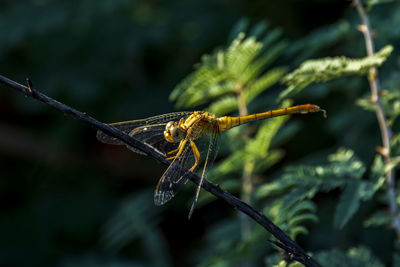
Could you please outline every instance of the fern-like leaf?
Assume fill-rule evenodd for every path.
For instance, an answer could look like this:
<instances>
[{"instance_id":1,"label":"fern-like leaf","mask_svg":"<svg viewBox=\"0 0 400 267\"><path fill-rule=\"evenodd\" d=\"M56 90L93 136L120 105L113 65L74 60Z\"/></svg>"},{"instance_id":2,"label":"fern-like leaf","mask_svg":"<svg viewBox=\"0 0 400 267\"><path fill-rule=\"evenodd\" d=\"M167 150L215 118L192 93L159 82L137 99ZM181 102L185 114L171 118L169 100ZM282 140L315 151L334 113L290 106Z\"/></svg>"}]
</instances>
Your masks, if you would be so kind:
<instances>
[{"instance_id":1,"label":"fern-like leaf","mask_svg":"<svg viewBox=\"0 0 400 267\"><path fill-rule=\"evenodd\" d=\"M359 208L361 197L361 191L364 184L359 181L352 181L346 185L344 192L341 195L341 197L335 213L334 220L334 226L340 229L343 227Z\"/></svg>"},{"instance_id":2,"label":"fern-like leaf","mask_svg":"<svg viewBox=\"0 0 400 267\"><path fill-rule=\"evenodd\" d=\"M331 267L351 266L354 267L382 267L384 266L372 253L368 248L364 247L358 247L356 248L350 248L346 253L341 251L337 249L333 249L328 251L324 251L316 253L315 258L322 266Z\"/></svg>"},{"instance_id":3,"label":"fern-like leaf","mask_svg":"<svg viewBox=\"0 0 400 267\"><path fill-rule=\"evenodd\" d=\"M387 45L378 52L372 56L359 59L353 59L344 57L328 58L313 60L309 60L302 63L300 67L287 75L283 78L282 82L289 86L289 87L280 94L279 100L292 96L300 91L313 82L324 82L329 80L347 75L366 75L370 68L377 67L383 64L383 63L394 49L391 45Z\"/></svg>"},{"instance_id":4,"label":"fern-like leaf","mask_svg":"<svg viewBox=\"0 0 400 267\"><path fill-rule=\"evenodd\" d=\"M207 110L218 115L234 111L237 107L236 97L233 96L240 91L245 92L245 98L247 103L264 91L280 80L286 71L284 68L277 68L264 74L266 68L276 57L282 53L287 44L283 42L274 43L280 35L275 31L270 34L266 34L264 39L268 44L268 49L266 49L267 45L262 42L256 40L257 37L262 35L267 26L264 22L256 25L247 37L244 32L240 32L237 36L226 49L221 49L210 55L203 56L201 62L196 65L196 70L174 88L170 96L170 101L176 101L176 107L181 108L187 108L197 106L215 100ZM246 21L239 23L239 28L246 28Z\"/></svg>"},{"instance_id":5,"label":"fern-like leaf","mask_svg":"<svg viewBox=\"0 0 400 267\"><path fill-rule=\"evenodd\" d=\"M362 180L361 178L365 172L365 166L355 155L353 151L347 149L341 148L336 153L329 156L327 165L313 166L288 167L281 178L261 186L256 193L256 198L264 198L282 195L281 200L284 207L291 207L297 203L314 197L317 192L324 191L329 191L336 188L345 188L343 192L336 211L334 225L339 228L343 227L355 213L358 209L361 201L369 200L382 185L384 180L375 177L370 180ZM378 164L375 169L378 169Z\"/></svg>"},{"instance_id":6,"label":"fern-like leaf","mask_svg":"<svg viewBox=\"0 0 400 267\"><path fill-rule=\"evenodd\" d=\"M385 113L388 118L388 126L392 126L395 120L399 117L400 113L400 93L396 87L395 89L388 91L384 91L383 95L380 97L383 108ZM376 104L375 104L370 101L370 97L371 96L367 95L357 100L356 104L362 107L366 110L373 111L375 112L376 108Z\"/></svg>"}]
</instances>

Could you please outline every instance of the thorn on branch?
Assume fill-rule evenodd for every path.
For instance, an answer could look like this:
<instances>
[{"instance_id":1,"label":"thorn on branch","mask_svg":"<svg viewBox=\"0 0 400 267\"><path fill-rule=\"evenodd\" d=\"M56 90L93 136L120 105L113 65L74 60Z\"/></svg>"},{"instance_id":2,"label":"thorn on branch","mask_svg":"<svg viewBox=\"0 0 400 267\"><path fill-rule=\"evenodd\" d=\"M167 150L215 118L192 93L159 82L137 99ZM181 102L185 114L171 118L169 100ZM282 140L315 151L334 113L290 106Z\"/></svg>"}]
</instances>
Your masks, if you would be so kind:
<instances>
[{"instance_id":1,"label":"thorn on branch","mask_svg":"<svg viewBox=\"0 0 400 267\"><path fill-rule=\"evenodd\" d=\"M358 30L363 33L366 33L368 30L367 26L363 24L357 26L357 30Z\"/></svg>"},{"instance_id":2,"label":"thorn on branch","mask_svg":"<svg viewBox=\"0 0 400 267\"><path fill-rule=\"evenodd\" d=\"M30 79L28 78L26 78L27 86L27 92L26 97L31 96L32 96L34 89L33 90L33 85Z\"/></svg>"},{"instance_id":3,"label":"thorn on branch","mask_svg":"<svg viewBox=\"0 0 400 267\"><path fill-rule=\"evenodd\" d=\"M371 31L369 33L371 39L375 39L377 37L377 33L376 30L368 29L368 27L364 24L362 24L357 26L357 30L364 34L365 34L369 31L367 30Z\"/></svg>"},{"instance_id":4,"label":"thorn on branch","mask_svg":"<svg viewBox=\"0 0 400 267\"><path fill-rule=\"evenodd\" d=\"M372 104L377 104L378 100L378 97L376 95L372 95L369 99L369 102Z\"/></svg>"},{"instance_id":5,"label":"thorn on branch","mask_svg":"<svg viewBox=\"0 0 400 267\"><path fill-rule=\"evenodd\" d=\"M381 146L377 146L376 149L376 151L384 157L389 157L389 149Z\"/></svg>"},{"instance_id":6,"label":"thorn on branch","mask_svg":"<svg viewBox=\"0 0 400 267\"><path fill-rule=\"evenodd\" d=\"M281 254L281 257L286 260L295 260L299 258L297 256L296 258L296 253L293 249L281 242L270 239L268 239L269 242L275 245L282 250L280 250Z\"/></svg>"}]
</instances>

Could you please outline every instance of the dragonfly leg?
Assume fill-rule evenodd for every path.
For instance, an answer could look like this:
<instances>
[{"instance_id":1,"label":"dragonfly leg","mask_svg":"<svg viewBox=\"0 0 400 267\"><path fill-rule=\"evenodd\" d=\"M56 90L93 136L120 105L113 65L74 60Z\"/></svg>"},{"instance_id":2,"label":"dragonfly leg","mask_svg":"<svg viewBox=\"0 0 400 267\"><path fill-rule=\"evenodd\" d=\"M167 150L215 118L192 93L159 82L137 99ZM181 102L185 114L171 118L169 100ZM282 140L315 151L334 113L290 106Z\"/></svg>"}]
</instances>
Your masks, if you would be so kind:
<instances>
[{"instance_id":1,"label":"dragonfly leg","mask_svg":"<svg viewBox=\"0 0 400 267\"><path fill-rule=\"evenodd\" d=\"M167 154L171 154L176 153L179 149L179 145L177 148L168 152L167 153Z\"/></svg>"},{"instance_id":2,"label":"dragonfly leg","mask_svg":"<svg viewBox=\"0 0 400 267\"><path fill-rule=\"evenodd\" d=\"M197 166L199 162L200 157L200 153L194 141L190 140L190 144L194 154L195 159L195 163L194 164L189 170L189 171L193 172Z\"/></svg>"},{"instance_id":3,"label":"dragonfly leg","mask_svg":"<svg viewBox=\"0 0 400 267\"><path fill-rule=\"evenodd\" d=\"M178 151L176 155L171 157L167 158L167 160L171 160L180 156L181 152L182 153L187 141L186 139L185 139L181 141L178 147L179 150Z\"/></svg>"},{"instance_id":4,"label":"dragonfly leg","mask_svg":"<svg viewBox=\"0 0 400 267\"><path fill-rule=\"evenodd\" d=\"M185 121L185 119L183 118L181 118L178 123L178 127L181 127L182 125Z\"/></svg>"}]
</instances>

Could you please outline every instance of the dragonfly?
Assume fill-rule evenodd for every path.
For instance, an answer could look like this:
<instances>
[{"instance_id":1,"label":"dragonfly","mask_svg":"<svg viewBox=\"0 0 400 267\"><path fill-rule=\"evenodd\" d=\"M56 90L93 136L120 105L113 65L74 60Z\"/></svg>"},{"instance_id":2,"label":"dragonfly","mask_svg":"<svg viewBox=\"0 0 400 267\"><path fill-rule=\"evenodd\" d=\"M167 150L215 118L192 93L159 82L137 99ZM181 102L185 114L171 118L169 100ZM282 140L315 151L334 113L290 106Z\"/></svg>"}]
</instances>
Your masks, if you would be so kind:
<instances>
[{"instance_id":1,"label":"dragonfly","mask_svg":"<svg viewBox=\"0 0 400 267\"><path fill-rule=\"evenodd\" d=\"M200 179L192 205L189 214L190 219L198 199L201 187L207 173L216 157L218 149L218 137L221 132L225 131L237 126L251 122L291 114L306 114L316 112L322 112L326 118L326 111L313 104L304 104L244 116L232 117L228 116L218 117L211 113L203 111L175 112L151 117L143 119L112 123L108 124L128 134L132 137L151 146L164 156L168 160L170 160L170 165L159 180L154 193L154 201L155 205L163 205L175 196L181 186L188 181L189 172L195 172L197 168L201 165L203 166L201 173ZM101 131L97 131L97 139L103 143L117 145L125 145L131 150L140 154L146 154L141 151L128 145L116 138L108 135Z\"/></svg>"}]
</instances>

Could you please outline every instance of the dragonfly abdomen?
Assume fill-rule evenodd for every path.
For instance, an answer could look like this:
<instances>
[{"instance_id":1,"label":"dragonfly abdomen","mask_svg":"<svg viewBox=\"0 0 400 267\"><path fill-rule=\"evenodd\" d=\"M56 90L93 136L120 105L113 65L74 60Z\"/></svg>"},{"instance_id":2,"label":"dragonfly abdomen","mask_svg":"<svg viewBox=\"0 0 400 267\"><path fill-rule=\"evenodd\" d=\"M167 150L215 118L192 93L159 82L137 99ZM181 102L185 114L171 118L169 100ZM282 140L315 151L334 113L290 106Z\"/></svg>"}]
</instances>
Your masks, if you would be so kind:
<instances>
[{"instance_id":1,"label":"dragonfly abdomen","mask_svg":"<svg viewBox=\"0 0 400 267\"><path fill-rule=\"evenodd\" d=\"M317 112L322 111L326 117L325 110L320 109L320 107L316 105L310 104L305 104L303 105L299 105L275 110L271 110L266 112L253 114L245 116L235 117L231 117L227 116L218 118L219 130L224 131L239 125L254 121L285 115L294 114L305 114L313 112Z\"/></svg>"}]
</instances>

